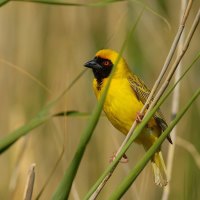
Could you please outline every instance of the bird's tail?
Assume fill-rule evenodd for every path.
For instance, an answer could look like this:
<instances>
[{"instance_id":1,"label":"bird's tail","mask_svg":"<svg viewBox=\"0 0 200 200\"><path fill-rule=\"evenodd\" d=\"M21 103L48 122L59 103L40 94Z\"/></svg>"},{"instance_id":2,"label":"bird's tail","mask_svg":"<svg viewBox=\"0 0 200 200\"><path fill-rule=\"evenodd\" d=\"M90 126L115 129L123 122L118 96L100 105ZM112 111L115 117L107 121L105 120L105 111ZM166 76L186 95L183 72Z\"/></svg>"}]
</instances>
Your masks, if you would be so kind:
<instances>
[{"instance_id":1,"label":"bird's tail","mask_svg":"<svg viewBox=\"0 0 200 200\"><path fill-rule=\"evenodd\" d=\"M165 165L161 151L157 152L156 152L153 157L151 161L151 162L153 169L155 181L156 185L157 185L161 187L166 186L168 182L167 180L166 169Z\"/></svg>"}]
</instances>

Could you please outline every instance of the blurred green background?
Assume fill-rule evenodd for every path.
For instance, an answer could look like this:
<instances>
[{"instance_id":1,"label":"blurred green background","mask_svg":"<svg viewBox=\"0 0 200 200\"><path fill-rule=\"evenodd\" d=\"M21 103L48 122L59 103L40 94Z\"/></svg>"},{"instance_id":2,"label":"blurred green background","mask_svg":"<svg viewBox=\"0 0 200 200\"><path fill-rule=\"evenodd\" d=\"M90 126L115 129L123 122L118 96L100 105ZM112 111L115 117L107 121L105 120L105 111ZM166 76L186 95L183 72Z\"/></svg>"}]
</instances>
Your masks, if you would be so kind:
<instances>
[{"instance_id":1,"label":"blurred green background","mask_svg":"<svg viewBox=\"0 0 200 200\"><path fill-rule=\"evenodd\" d=\"M94 56L99 49L106 48L111 48L119 51L129 29L135 23L136 19L143 8L142 4L135 1L124 1L105 5L101 7L85 7L48 5L24 2L10 2L0 8L0 85L1 97L0 134L1 138L30 120L46 103L60 94L84 68L83 64ZM63 175L64 171L70 162L77 146L80 136L88 121L88 116L72 117L55 118L40 127L35 129L16 143L7 151L0 156L0 170L1 174L0 189L0 199L22 199L29 167L32 163L36 163L36 176L33 199L37 196L51 172L64 147L64 154L57 168L51 178L40 199L49 199ZM150 89L158 75L166 57L178 27L179 22L181 1L176 2L172 0L166 1L158 1L145 2L146 8L141 19L123 54L132 70L143 79ZM124 138L108 121L103 115L88 146L77 175L71 192L70 199L82 199L92 185L101 174L108 164L110 157L118 148ZM170 199L200 199L200 167L194 162L194 155L178 144L175 149L175 157L171 182ZM52 111L54 113L66 110L75 110L83 112L91 112L96 104L96 100L92 90L92 84L93 74L88 70L77 82L55 107ZM151 166L147 165L125 196L124 199L150 200L161 199L162 189L155 186ZM197 100L178 125L177 135L191 143L200 154L200 100ZM107 199L111 193L144 153L143 148L134 144L127 152L129 163L119 165L98 199ZM200 62L198 62L181 83L181 89L180 108L200 85ZM190 46L183 60L183 69L191 64L200 49L200 27L198 27ZM186 35L200 5L200 2L195 0L186 27ZM170 121L171 107L171 98L163 105L162 109L168 121ZM165 161L168 145L166 141L163 146ZM86 1L75 1L79 3L86 3ZM200 156L195 157L200 161Z\"/></svg>"}]
</instances>

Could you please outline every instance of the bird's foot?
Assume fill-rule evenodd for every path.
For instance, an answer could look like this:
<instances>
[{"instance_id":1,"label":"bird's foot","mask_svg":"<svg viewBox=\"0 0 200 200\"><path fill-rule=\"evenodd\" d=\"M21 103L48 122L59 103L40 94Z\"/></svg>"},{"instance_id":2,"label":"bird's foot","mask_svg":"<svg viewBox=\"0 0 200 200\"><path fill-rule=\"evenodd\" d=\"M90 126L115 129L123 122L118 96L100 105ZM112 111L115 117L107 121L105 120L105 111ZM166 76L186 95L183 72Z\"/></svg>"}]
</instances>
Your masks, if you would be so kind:
<instances>
[{"instance_id":1,"label":"bird's foot","mask_svg":"<svg viewBox=\"0 0 200 200\"><path fill-rule=\"evenodd\" d=\"M128 163L128 158L126 154L124 154L119 162L122 163ZM116 157L116 153L115 151L111 157L110 156L109 162L115 161L114 160Z\"/></svg>"},{"instance_id":2,"label":"bird's foot","mask_svg":"<svg viewBox=\"0 0 200 200\"><path fill-rule=\"evenodd\" d=\"M141 122L144 116L144 114L142 114L139 112L137 112L136 117L136 122L139 123Z\"/></svg>"}]
</instances>

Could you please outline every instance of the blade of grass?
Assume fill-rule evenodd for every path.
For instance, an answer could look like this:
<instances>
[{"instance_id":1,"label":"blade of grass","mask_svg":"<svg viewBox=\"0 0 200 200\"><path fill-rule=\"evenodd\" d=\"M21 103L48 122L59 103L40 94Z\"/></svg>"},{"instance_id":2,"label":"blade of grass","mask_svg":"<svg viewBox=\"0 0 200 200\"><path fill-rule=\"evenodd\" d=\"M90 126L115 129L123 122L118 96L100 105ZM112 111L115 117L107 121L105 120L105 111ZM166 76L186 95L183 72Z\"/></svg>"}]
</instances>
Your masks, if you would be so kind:
<instances>
[{"instance_id":1,"label":"blade of grass","mask_svg":"<svg viewBox=\"0 0 200 200\"><path fill-rule=\"evenodd\" d=\"M81 135L80 141L74 156L62 179L52 197L52 200L61 200L68 199L69 194L72 186L72 184L77 172L84 153L87 145L92 135L98 121L103 107L104 102L106 98L107 92L109 88L114 72L119 61L125 48L130 37L136 28L144 10L145 9L143 9L137 19L130 31L128 33L120 50L119 55L114 66L106 86L103 93L100 98L100 99L91 116L87 125L87 126L83 132L82 137Z\"/></svg>"},{"instance_id":2,"label":"blade of grass","mask_svg":"<svg viewBox=\"0 0 200 200\"><path fill-rule=\"evenodd\" d=\"M111 3L114 3L124 1L128 1L126 0L107 0L101 1L94 3L76 3L68 2L60 0L12 0L14 1L36 3L45 4L61 6L69 6L86 7L97 7L106 6Z\"/></svg>"},{"instance_id":3,"label":"blade of grass","mask_svg":"<svg viewBox=\"0 0 200 200\"><path fill-rule=\"evenodd\" d=\"M85 70L78 74L78 75L66 89L56 98L50 102L42 109L38 112L38 113L32 120L9 134L0 139L0 154L1 154L6 150L13 144L21 137L27 134L32 130L37 127L38 127L44 123L48 120L52 118L52 116L54 115L50 114L50 109L67 93L70 89L79 79L84 73L87 70Z\"/></svg>"},{"instance_id":4,"label":"blade of grass","mask_svg":"<svg viewBox=\"0 0 200 200\"><path fill-rule=\"evenodd\" d=\"M191 106L196 99L197 99L200 94L200 87L184 107L178 114L176 117L158 139L150 148L143 157L136 165L134 168L121 184L119 185L115 191L114 191L109 199L112 200L120 199L125 193L127 191L134 181L144 168L153 155L172 130L174 127L180 120Z\"/></svg>"},{"instance_id":5,"label":"blade of grass","mask_svg":"<svg viewBox=\"0 0 200 200\"><path fill-rule=\"evenodd\" d=\"M42 115L40 116L37 115L36 117L26 124L13 132L5 136L4 138L0 139L0 154L1 154L6 150L13 144L21 137L23 136L33 129L41 125L45 122L51 118L51 117L52 116L45 112L45 114L42 110Z\"/></svg>"},{"instance_id":6,"label":"blade of grass","mask_svg":"<svg viewBox=\"0 0 200 200\"><path fill-rule=\"evenodd\" d=\"M10 1L8 0L0 0L0 6L2 6L8 2Z\"/></svg>"},{"instance_id":7,"label":"blade of grass","mask_svg":"<svg viewBox=\"0 0 200 200\"><path fill-rule=\"evenodd\" d=\"M192 0L190 0L188 3L187 7L182 18L181 23L174 39L171 47L164 64L160 73L159 76L155 82L153 87L141 111L139 112L142 114L147 115L150 110L151 110L158 100L165 90L169 83L170 79L171 77L172 79L173 74L176 69L176 67L181 59L185 53L190 42L193 34L190 34L195 31L196 28L192 26L192 27L190 30L190 32L186 41L185 44L186 49L184 49L182 55L178 56L176 59L176 61L172 67L172 68L167 78L160 89L156 95L155 94L155 93L159 86L161 81L165 74L168 68L174 54L179 41L181 35L185 26L186 21L189 15L189 13L191 9L192 4ZM118 153L130 137L134 130L137 124L138 123L134 122L125 139L119 149L118 150L117 154ZM196 21L198 14L195 19L193 24L197 24ZM155 95L155 97L153 101L151 101L154 95ZM146 113L144 113L147 108L148 106L148 109Z\"/></svg>"},{"instance_id":8,"label":"blade of grass","mask_svg":"<svg viewBox=\"0 0 200 200\"><path fill-rule=\"evenodd\" d=\"M74 110L69 110L71 111L66 111L57 113L52 116L57 117L72 116L88 116L91 114L89 113L76 111Z\"/></svg>"},{"instance_id":9,"label":"blade of grass","mask_svg":"<svg viewBox=\"0 0 200 200\"><path fill-rule=\"evenodd\" d=\"M167 91L166 94L162 96L156 105L142 121L136 128L133 133L132 135L123 147L112 163L109 165L100 177L92 187L89 191L84 198L84 200L92 199L91 198L91 197L95 192L102 182L104 182L105 178L112 174L112 173L116 167L119 161L125 153L131 144L132 144L136 137L137 137L154 114L156 111L161 105L165 100L172 92L176 86L178 84L194 65L198 60L200 57L200 53L199 53L191 64L176 83L176 84Z\"/></svg>"},{"instance_id":10,"label":"blade of grass","mask_svg":"<svg viewBox=\"0 0 200 200\"><path fill-rule=\"evenodd\" d=\"M162 196L162 200L167 200L169 199L170 189L170 183L172 172L174 157L176 145L176 138L177 128L176 125L170 135L173 142L173 145L170 145L168 149L167 158L167 163L166 161L167 167L167 175L169 183L166 187L165 186L163 192ZM172 98L171 118L173 121L174 117L175 116L176 116L179 109L180 99L180 85L174 90ZM180 42L178 46L177 53L178 54L180 54L181 50L182 49L183 49L185 35L185 31L183 29L183 33L180 39ZM179 78L181 74L182 66L182 60L179 64L179 65L176 72L175 73L174 82L176 82ZM182 16L187 5L187 0L181 0L180 19L181 21L181 16Z\"/></svg>"}]
</instances>

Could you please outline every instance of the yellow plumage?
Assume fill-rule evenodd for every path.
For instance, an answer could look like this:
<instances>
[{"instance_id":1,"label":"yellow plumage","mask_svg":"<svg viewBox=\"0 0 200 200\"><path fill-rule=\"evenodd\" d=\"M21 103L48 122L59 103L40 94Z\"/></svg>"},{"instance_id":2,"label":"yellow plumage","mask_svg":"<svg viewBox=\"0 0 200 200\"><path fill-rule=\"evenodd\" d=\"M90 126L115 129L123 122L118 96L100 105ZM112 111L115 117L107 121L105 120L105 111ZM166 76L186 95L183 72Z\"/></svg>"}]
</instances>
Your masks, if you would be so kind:
<instances>
[{"instance_id":1,"label":"yellow plumage","mask_svg":"<svg viewBox=\"0 0 200 200\"><path fill-rule=\"evenodd\" d=\"M121 132L126 135L130 129L138 114L141 110L150 92L141 80L135 75L131 72L123 58L121 58L118 63L115 70L106 98L103 109L107 117L112 124L116 128ZM118 55L115 51L107 49L97 51L95 58L84 65L92 69L95 77L93 81L93 88L97 99L99 99L107 83L112 68L116 62ZM158 111L153 118L149 121L147 126L136 140L136 142L143 145L146 151L152 145L162 132L167 126L167 125L160 111ZM155 177L155 181L157 185L163 186L167 184L166 171L164 163L160 149L152 158L152 164ZM167 139L171 142L170 138Z\"/></svg>"}]
</instances>

